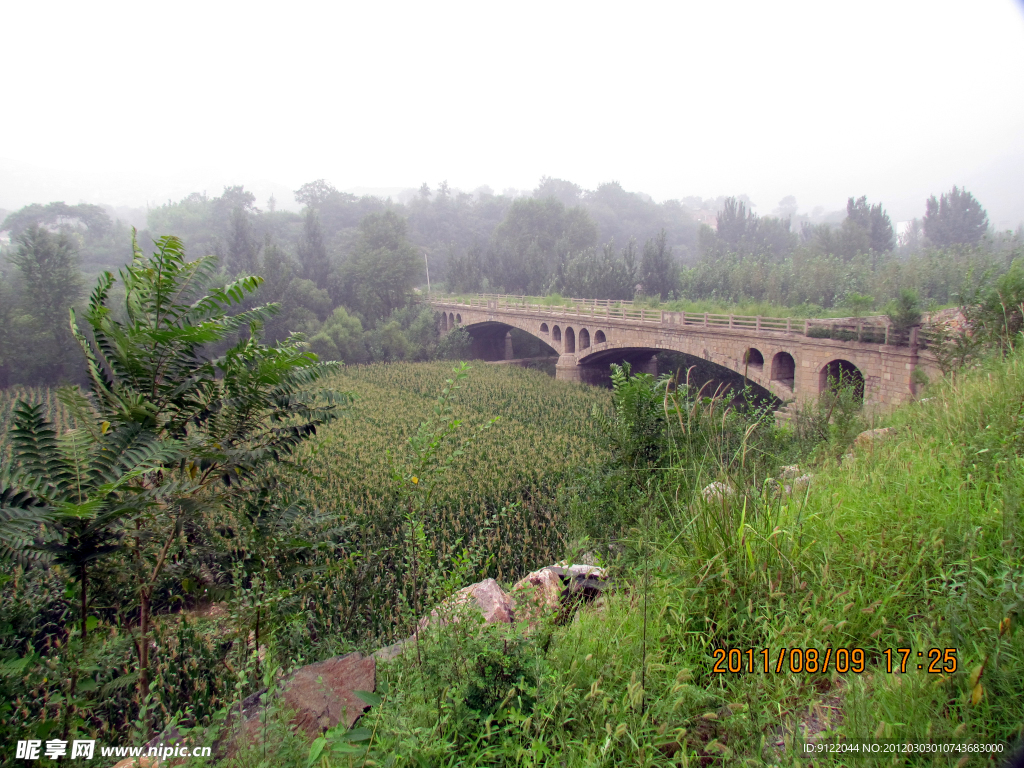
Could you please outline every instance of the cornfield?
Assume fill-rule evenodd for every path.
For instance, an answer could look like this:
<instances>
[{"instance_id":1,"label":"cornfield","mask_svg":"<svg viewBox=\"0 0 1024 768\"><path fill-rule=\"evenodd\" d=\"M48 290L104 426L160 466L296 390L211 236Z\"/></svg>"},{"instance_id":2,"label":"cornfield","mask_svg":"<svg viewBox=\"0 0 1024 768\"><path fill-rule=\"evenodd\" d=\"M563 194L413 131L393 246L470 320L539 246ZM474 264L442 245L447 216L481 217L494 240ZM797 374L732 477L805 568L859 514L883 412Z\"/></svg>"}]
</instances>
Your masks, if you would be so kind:
<instances>
[{"instance_id":1,"label":"cornfield","mask_svg":"<svg viewBox=\"0 0 1024 768\"><path fill-rule=\"evenodd\" d=\"M437 568L444 569L467 549L487 554L471 577L489 576L506 582L563 556L565 548L565 522L558 496L572 486L575 471L603 457L590 414L593 404L607 401L607 391L556 381L540 372L518 368L476 364L454 407L465 434L496 416L500 419L462 456L458 457L439 481L424 529ZM305 474L289 483L290 488L328 518L358 530L334 556L330 570L333 578L322 572L304 607L314 624L313 634L340 632L352 640L384 639L395 630L394 618L407 590L400 487L392 475L392 467L401 469L408 458L406 442L421 422L432 416L436 397L451 374L451 363L398 363L348 367L325 385L357 396L349 416L319 434L304 451ZM334 609L321 617L325 602Z\"/></svg>"},{"instance_id":2,"label":"cornfield","mask_svg":"<svg viewBox=\"0 0 1024 768\"><path fill-rule=\"evenodd\" d=\"M409 563L401 488L391 470L402 470L411 458L405 441L432 415L437 396L452 373L451 362L378 364L348 367L324 384L327 388L352 392L356 398L346 417L322 430L298 455L303 472L277 472L287 494L319 513L313 536L330 539L329 554L319 553L313 572L295 577L305 635L342 644L381 642L405 631L396 617L409 611ZM500 419L442 474L422 524L433 574L446 573L472 553L465 579L489 576L505 583L564 556L567 542L564 495L571 490L580 468L602 460L605 454L590 415L593 405L610 401L606 390L556 381L538 370L475 364L455 403L455 416L463 421L460 433L467 436L496 416ZM9 430L13 405L18 398L45 403L59 432L73 425L52 389L14 388L0 392L0 454L6 467L10 461Z\"/></svg>"}]
</instances>

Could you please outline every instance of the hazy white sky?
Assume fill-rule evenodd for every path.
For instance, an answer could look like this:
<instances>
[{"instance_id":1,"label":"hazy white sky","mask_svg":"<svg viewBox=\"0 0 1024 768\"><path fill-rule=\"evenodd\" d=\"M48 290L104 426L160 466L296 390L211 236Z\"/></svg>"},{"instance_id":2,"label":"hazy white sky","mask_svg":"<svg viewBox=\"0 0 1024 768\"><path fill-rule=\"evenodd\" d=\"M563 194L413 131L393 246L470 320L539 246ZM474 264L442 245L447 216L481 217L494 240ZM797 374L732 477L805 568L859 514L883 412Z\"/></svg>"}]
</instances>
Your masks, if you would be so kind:
<instances>
[{"instance_id":1,"label":"hazy white sky","mask_svg":"<svg viewBox=\"0 0 1024 768\"><path fill-rule=\"evenodd\" d=\"M922 214L926 196L965 183L989 209L995 224L1024 221L1024 15L1020 1L926 2L531 2L193 2L99 2L11 2L4 8L0 62L5 108L0 130L0 207L54 199L139 205L238 182L258 190L289 189L321 176L340 188L433 186L444 178L454 187L533 188L542 174L565 178L590 188L610 179L660 198L747 193L768 214L784 195L795 194L802 209L842 207L850 194L883 201L897 219Z\"/></svg>"}]
</instances>

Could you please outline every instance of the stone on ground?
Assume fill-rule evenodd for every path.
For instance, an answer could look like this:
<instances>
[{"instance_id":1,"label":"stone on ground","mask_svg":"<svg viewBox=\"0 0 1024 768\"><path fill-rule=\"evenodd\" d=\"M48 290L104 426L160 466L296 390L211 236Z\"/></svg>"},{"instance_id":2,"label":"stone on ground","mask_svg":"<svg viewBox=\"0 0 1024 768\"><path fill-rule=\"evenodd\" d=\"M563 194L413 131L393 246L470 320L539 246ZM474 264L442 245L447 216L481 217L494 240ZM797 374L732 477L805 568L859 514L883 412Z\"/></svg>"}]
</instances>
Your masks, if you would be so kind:
<instances>
[{"instance_id":1,"label":"stone on ground","mask_svg":"<svg viewBox=\"0 0 1024 768\"><path fill-rule=\"evenodd\" d=\"M505 593L494 579L487 579L460 590L445 601L428 616L421 618L417 626L417 632L421 631L430 624L438 621L442 626L450 622L460 621L460 614L467 610L475 610L479 612L484 624L501 623L511 624L514 618L514 603L507 593Z\"/></svg>"},{"instance_id":2,"label":"stone on ground","mask_svg":"<svg viewBox=\"0 0 1024 768\"><path fill-rule=\"evenodd\" d=\"M857 435L854 441L855 447L859 449L866 449L870 450L877 442L889 437L895 433L895 429L891 427L884 427L865 431Z\"/></svg>"},{"instance_id":3,"label":"stone on ground","mask_svg":"<svg viewBox=\"0 0 1024 768\"><path fill-rule=\"evenodd\" d=\"M354 691L373 691L375 687L375 660L371 657L364 657L359 653L352 653L299 668L281 682L283 703L296 712L293 723L301 728L313 739L343 721L349 729L368 707L355 695Z\"/></svg>"},{"instance_id":4,"label":"stone on ground","mask_svg":"<svg viewBox=\"0 0 1024 768\"><path fill-rule=\"evenodd\" d=\"M735 494L735 489L731 486L719 481L715 481L706 486L701 492L703 499L709 502L721 502Z\"/></svg>"},{"instance_id":5,"label":"stone on ground","mask_svg":"<svg viewBox=\"0 0 1024 768\"><path fill-rule=\"evenodd\" d=\"M298 668L281 680L275 704L293 712L291 723L313 740L341 722L350 728L369 706L355 695L355 691L375 691L376 662L374 658L355 652ZM233 716L226 733L213 749L214 756L234 757L243 745L257 742L261 731L265 689L248 697L242 704L237 719Z\"/></svg>"},{"instance_id":6,"label":"stone on ground","mask_svg":"<svg viewBox=\"0 0 1024 768\"><path fill-rule=\"evenodd\" d=\"M515 617L517 621L526 620L532 625L546 616L556 614L560 608L560 596L563 590L562 582L558 574L551 568L543 568L529 574L514 585L511 592L515 607Z\"/></svg>"}]
</instances>

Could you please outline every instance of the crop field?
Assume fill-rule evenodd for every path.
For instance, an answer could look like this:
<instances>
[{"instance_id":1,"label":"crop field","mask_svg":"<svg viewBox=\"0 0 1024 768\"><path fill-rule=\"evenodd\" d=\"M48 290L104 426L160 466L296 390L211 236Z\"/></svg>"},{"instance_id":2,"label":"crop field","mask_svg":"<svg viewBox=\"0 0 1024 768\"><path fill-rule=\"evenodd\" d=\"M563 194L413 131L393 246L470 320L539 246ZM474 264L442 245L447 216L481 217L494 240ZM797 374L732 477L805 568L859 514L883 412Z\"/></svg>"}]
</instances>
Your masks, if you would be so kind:
<instances>
[{"instance_id":1,"label":"crop field","mask_svg":"<svg viewBox=\"0 0 1024 768\"><path fill-rule=\"evenodd\" d=\"M497 421L441 475L422 527L432 573L450 573L461 557L465 580L487 575L505 583L564 556L566 545L566 495L571 492L581 468L605 458L591 413L593 406L609 403L609 391L555 380L540 371L475 363L454 402L454 415L463 422L457 437L474 436L478 427L497 417ZM303 473L279 473L285 492L320 513L319 524L341 532L329 557L318 557L320 569L309 578L301 612L308 613L314 634L369 643L399 630L394 621L408 587L407 530L404 524L401 485L392 474L407 469L412 458L406 442L422 422L432 417L438 394L452 375L452 362L377 364L344 368L324 386L355 395L346 417L323 429L298 456ZM6 436L14 403L19 398L45 403L60 432L74 425L53 390L41 387L0 390L0 458L9 467L10 446Z\"/></svg>"},{"instance_id":2,"label":"crop field","mask_svg":"<svg viewBox=\"0 0 1024 768\"><path fill-rule=\"evenodd\" d=\"M537 370L475 363L456 400L455 415L464 422L459 435L468 437L477 427L498 416L497 422L478 439L471 449L456 460L438 484L433 507L437 517L429 526L439 537L433 543L440 558L448 556L459 539L464 546L504 508L492 536L501 542L495 549L495 578L509 578L543 559L559 555L563 542L556 507L557 496L571 485L575 470L603 456L590 414L594 404L606 405L609 391L557 381ZM400 491L390 472L410 459L405 443L421 422L431 417L438 394L452 375L451 362L375 364L345 368L324 386L353 393L356 397L346 417L323 430L303 453L308 474L288 480L290 490L324 513L365 520L390 519ZM0 391L0 458L6 467L10 461L9 427L16 400L44 404L59 433L75 425L52 387L14 387Z\"/></svg>"},{"instance_id":3,"label":"crop field","mask_svg":"<svg viewBox=\"0 0 1024 768\"><path fill-rule=\"evenodd\" d=\"M482 525L484 517L518 501L532 516L550 514L550 502L571 482L572 470L595 460L600 453L590 413L594 404L608 401L607 391L559 382L539 372L515 367L475 364L456 402L455 414L463 423L460 432L467 437L495 416L498 420L491 429L483 433L471 449L457 459L439 483L435 496L438 512L445 516L445 526ZM400 468L409 457L405 444L421 422L432 416L436 397L451 374L451 363L372 364L346 369L327 385L353 393L357 397L348 417L327 428L307 449L308 467L313 473L301 481L302 493L324 510L368 513L379 505L394 502L398 489L391 476L391 463Z\"/></svg>"},{"instance_id":4,"label":"crop field","mask_svg":"<svg viewBox=\"0 0 1024 768\"><path fill-rule=\"evenodd\" d=\"M595 403L608 403L608 391L555 381L539 371L475 363L456 401L453 414L463 422L460 433L467 437L496 416L499 420L442 474L422 527L433 573L450 572L460 557L464 562L466 581L485 575L506 582L562 557L566 547L563 495L570 490L580 467L604 458L590 413ZM303 463L307 474L288 482L288 488L348 531L327 572L319 575L307 609L315 612L325 601L337 607L333 616L316 617L314 631L332 636L340 630L350 640L382 639L399 629L393 620L408 590L409 572L400 485L391 472L409 467L410 456L406 442L421 422L432 417L437 396L452 373L452 363L397 363L346 368L326 385L356 395L348 417L323 430L306 450Z\"/></svg>"}]
</instances>

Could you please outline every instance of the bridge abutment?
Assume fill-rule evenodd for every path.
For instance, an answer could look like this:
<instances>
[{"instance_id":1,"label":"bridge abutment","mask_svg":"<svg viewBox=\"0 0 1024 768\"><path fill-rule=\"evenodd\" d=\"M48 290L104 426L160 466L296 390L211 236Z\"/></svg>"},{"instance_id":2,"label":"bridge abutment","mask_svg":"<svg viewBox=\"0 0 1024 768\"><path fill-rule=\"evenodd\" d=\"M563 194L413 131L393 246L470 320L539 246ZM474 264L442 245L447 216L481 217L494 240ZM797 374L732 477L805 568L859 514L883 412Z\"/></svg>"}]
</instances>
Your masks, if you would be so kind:
<instances>
[{"instance_id":1,"label":"bridge abutment","mask_svg":"<svg viewBox=\"0 0 1024 768\"><path fill-rule=\"evenodd\" d=\"M556 365L556 380L577 382L601 386L607 386L610 381L610 364L605 363L597 364L578 363L574 354L561 354ZM659 371L657 355L652 355L631 363L633 373L645 373L657 376Z\"/></svg>"}]
</instances>

